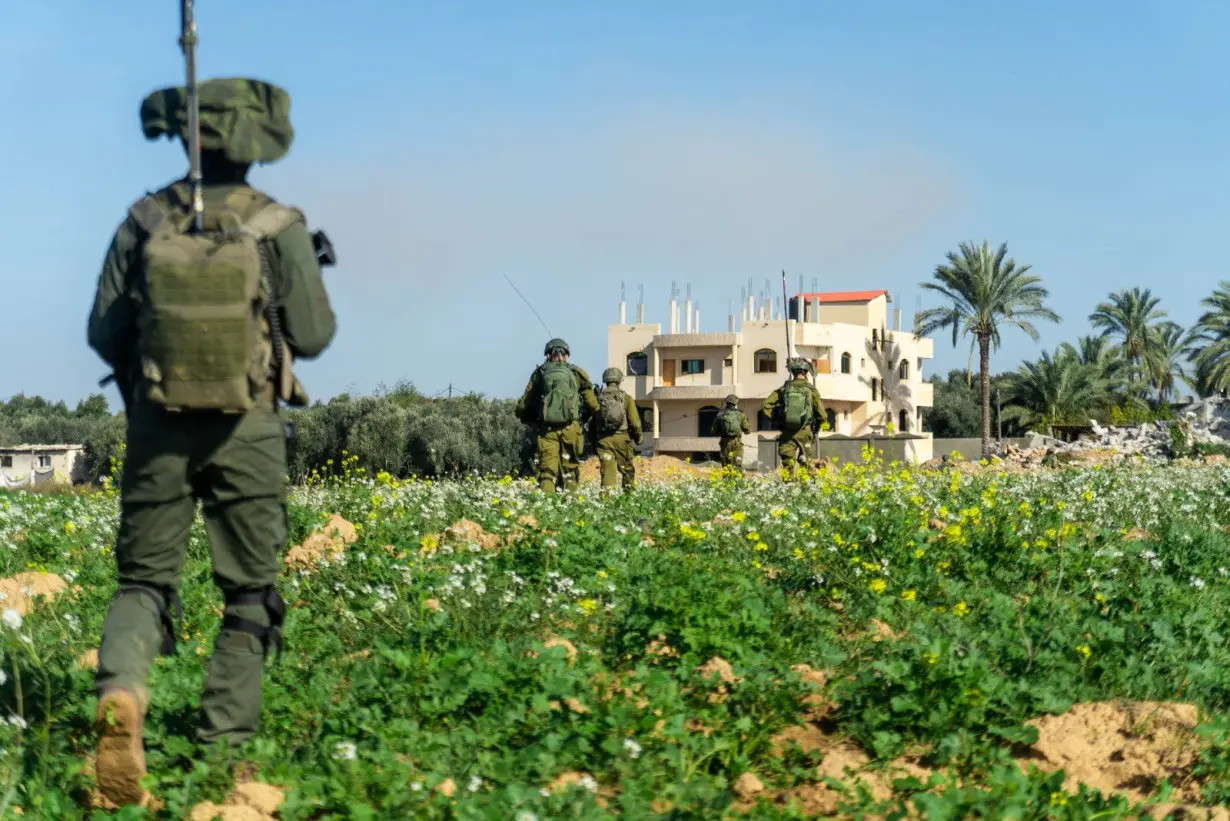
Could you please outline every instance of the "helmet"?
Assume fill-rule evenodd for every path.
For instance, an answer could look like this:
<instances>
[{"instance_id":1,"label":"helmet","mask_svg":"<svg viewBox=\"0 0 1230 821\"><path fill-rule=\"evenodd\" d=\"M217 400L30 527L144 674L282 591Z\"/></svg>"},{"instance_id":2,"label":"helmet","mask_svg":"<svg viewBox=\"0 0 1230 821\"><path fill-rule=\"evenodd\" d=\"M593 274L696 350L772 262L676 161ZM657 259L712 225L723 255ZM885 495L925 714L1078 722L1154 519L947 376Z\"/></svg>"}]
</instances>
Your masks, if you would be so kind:
<instances>
[{"instance_id":1,"label":"helmet","mask_svg":"<svg viewBox=\"0 0 1230 821\"><path fill-rule=\"evenodd\" d=\"M548 356L557 351L566 354L570 354L569 346L563 339L555 338L548 341L545 346L544 355Z\"/></svg>"},{"instance_id":2,"label":"helmet","mask_svg":"<svg viewBox=\"0 0 1230 821\"><path fill-rule=\"evenodd\" d=\"M624 375L620 369L612 367L605 370L602 375L603 382L607 384L622 382Z\"/></svg>"},{"instance_id":3,"label":"helmet","mask_svg":"<svg viewBox=\"0 0 1230 821\"><path fill-rule=\"evenodd\" d=\"M739 399L737 395L732 394L727 396L725 400L725 405L733 407L738 405Z\"/></svg>"},{"instance_id":4,"label":"helmet","mask_svg":"<svg viewBox=\"0 0 1230 821\"><path fill-rule=\"evenodd\" d=\"M812 365L807 359L795 357L788 360L787 367L790 373L808 373L812 371Z\"/></svg>"}]
</instances>

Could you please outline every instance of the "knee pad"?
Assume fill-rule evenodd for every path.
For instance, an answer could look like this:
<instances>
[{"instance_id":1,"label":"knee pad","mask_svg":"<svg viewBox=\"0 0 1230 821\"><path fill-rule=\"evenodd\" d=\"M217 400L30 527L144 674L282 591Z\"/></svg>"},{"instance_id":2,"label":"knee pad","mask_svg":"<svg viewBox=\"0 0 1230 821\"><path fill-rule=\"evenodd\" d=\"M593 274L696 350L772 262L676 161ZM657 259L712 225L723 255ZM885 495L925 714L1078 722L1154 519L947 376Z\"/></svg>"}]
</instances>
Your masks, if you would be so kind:
<instances>
[{"instance_id":1,"label":"knee pad","mask_svg":"<svg viewBox=\"0 0 1230 821\"><path fill-rule=\"evenodd\" d=\"M115 594L115 599L130 595L142 596L148 598L155 604L163 634L161 650L162 655L172 655L176 644L177 624L183 620L182 604L178 594L173 588L135 583L122 585Z\"/></svg>"},{"instance_id":2,"label":"knee pad","mask_svg":"<svg viewBox=\"0 0 1230 821\"><path fill-rule=\"evenodd\" d=\"M283 646L282 631L286 610L285 602L273 585L261 588L243 588L224 592L225 601L228 608L233 605L258 605L265 608L270 623L267 627L229 612L224 614L222 628L246 633L255 637L261 641L267 658L271 650L280 655Z\"/></svg>"}]
</instances>

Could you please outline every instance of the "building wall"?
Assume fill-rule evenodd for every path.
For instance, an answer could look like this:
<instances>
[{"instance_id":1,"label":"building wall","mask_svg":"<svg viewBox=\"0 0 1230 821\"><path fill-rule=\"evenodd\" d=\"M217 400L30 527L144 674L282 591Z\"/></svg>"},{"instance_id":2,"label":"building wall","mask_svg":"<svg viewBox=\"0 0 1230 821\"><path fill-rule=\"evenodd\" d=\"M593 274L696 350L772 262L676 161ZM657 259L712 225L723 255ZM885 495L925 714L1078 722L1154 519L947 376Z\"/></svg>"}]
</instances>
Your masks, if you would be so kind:
<instances>
[{"instance_id":1,"label":"building wall","mask_svg":"<svg viewBox=\"0 0 1230 821\"><path fill-rule=\"evenodd\" d=\"M0 448L0 486L16 487L41 484L46 482L76 483L85 481L84 470L84 450L82 446L74 445L61 448L46 446L18 446L11 448Z\"/></svg>"},{"instance_id":2,"label":"building wall","mask_svg":"<svg viewBox=\"0 0 1230 821\"><path fill-rule=\"evenodd\" d=\"M921 409L932 405L932 385L922 382L926 363L933 355L933 341L891 329L888 301L882 295L865 303L822 303L818 315L808 310L809 321L786 323L782 320L748 319L734 333L663 333L659 324L617 325L609 326L607 364L629 373L628 354L645 354L646 376L627 376L622 387L643 407L655 409L659 422L662 439L696 438L698 411L705 406L721 406L724 393L736 392L755 432L762 432L757 416L763 399L783 385L787 378L787 333L795 353L818 364L814 382L826 406L835 410L836 433L854 437L886 432L889 423L900 433L900 412L905 409L908 433L921 432ZM758 351L773 351L776 362L771 370L756 372ZM675 361L674 387L663 388L663 361ZM683 374L683 360L702 359L705 364L702 374ZM849 373L841 372L842 354L849 354ZM909 363L904 379L899 369L902 359ZM881 332L888 337L879 345ZM874 379L876 399L871 398Z\"/></svg>"}]
</instances>

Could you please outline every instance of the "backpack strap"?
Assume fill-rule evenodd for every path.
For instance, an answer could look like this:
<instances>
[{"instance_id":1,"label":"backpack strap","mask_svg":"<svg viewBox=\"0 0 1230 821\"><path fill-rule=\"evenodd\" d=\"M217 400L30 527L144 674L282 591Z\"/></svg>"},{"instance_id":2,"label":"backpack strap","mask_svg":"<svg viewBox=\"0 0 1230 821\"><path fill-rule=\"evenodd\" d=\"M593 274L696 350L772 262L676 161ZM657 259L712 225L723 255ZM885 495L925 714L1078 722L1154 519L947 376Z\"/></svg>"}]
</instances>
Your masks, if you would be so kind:
<instances>
[{"instance_id":1,"label":"backpack strap","mask_svg":"<svg viewBox=\"0 0 1230 821\"><path fill-rule=\"evenodd\" d=\"M167 220L169 213L167 207L163 205L157 196L151 193L134 203L128 210L128 217L147 235L151 235L157 232Z\"/></svg>"},{"instance_id":2,"label":"backpack strap","mask_svg":"<svg viewBox=\"0 0 1230 821\"><path fill-rule=\"evenodd\" d=\"M306 220L302 211L271 201L259 208L242 223L241 230L260 241L270 240L295 223Z\"/></svg>"}]
</instances>

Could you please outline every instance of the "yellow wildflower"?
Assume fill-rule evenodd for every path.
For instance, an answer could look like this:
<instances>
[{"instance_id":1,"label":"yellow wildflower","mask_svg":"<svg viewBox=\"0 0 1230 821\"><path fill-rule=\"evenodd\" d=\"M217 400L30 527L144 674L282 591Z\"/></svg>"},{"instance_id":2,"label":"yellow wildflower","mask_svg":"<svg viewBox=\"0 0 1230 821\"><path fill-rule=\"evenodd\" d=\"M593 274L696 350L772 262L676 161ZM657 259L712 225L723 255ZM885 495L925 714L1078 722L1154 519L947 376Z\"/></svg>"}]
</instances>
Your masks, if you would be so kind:
<instances>
[{"instance_id":1,"label":"yellow wildflower","mask_svg":"<svg viewBox=\"0 0 1230 821\"><path fill-rule=\"evenodd\" d=\"M886 590L888 584L882 579L878 578L871 581L868 586L871 591L875 593L880 594Z\"/></svg>"},{"instance_id":2,"label":"yellow wildflower","mask_svg":"<svg viewBox=\"0 0 1230 821\"><path fill-rule=\"evenodd\" d=\"M587 616L591 615L597 611L598 607L598 603L593 599L585 599L578 602L578 605L584 614Z\"/></svg>"},{"instance_id":3,"label":"yellow wildflower","mask_svg":"<svg viewBox=\"0 0 1230 821\"><path fill-rule=\"evenodd\" d=\"M902 591L901 598L905 601L916 601L916 591L912 589Z\"/></svg>"},{"instance_id":4,"label":"yellow wildflower","mask_svg":"<svg viewBox=\"0 0 1230 821\"><path fill-rule=\"evenodd\" d=\"M1092 653L1091 647L1086 644L1076 646L1076 650L1086 661L1091 657Z\"/></svg>"},{"instance_id":5,"label":"yellow wildflower","mask_svg":"<svg viewBox=\"0 0 1230 821\"><path fill-rule=\"evenodd\" d=\"M938 662L938 655L932 652L925 652L923 655L923 659L927 664L934 665Z\"/></svg>"},{"instance_id":6,"label":"yellow wildflower","mask_svg":"<svg viewBox=\"0 0 1230 821\"><path fill-rule=\"evenodd\" d=\"M731 518L732 522L737 523L741 523L747 519L746 513L740 511L732 514Z\"/></svg>"},{"instance_id":7,"label":"yellow wildflower","mask_svg":"<svg viewBox=\"0 0 1230 821\"><path fill-rule=\"evenodd\" d=\"M953 614L959 617L963 617L968 614L969 610L968 605L963 601L956 604L952 609Z\"/></svg>"}]
</instances>

